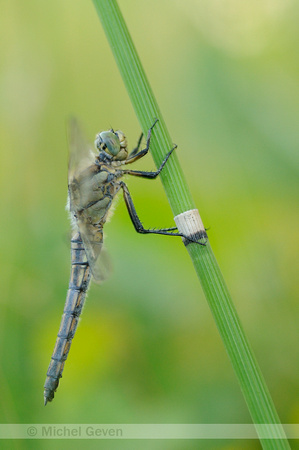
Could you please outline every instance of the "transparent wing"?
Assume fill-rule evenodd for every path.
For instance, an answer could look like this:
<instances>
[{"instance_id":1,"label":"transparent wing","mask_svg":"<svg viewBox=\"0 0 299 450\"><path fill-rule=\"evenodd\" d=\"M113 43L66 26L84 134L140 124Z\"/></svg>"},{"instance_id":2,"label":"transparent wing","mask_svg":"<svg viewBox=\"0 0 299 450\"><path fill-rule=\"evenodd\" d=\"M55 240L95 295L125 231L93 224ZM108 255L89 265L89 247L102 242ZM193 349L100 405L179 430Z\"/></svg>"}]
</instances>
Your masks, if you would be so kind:
<instances>
[{"instance_id":1,"label":"transparent wing","mask_svg":"<svg viewBox=\"0 0 299 450\"><path fill-rule=\"evenodd\" d=\"M96 273L96 277L93 276L95 282L99 284L109 279L114 269L111 257L103 242L99 255L95 263L95 267L94 272ZM72 236L75 233L70 231L65 233L62 239L65 245L69 247Z\"/></svg>"},{"instance_id":2,"label":"transparent wing","mask_svg":"<svg viewBox=\"0 0 299 450\"><path fill-rule=\"evenodd\" d=\"M86 226L82 224L79 227L82 239L88 262L90 266L93 278L96 283L101 283L109 278L112 271L112 265L111 260L107 251L103 244L103 236L101 232L98 232L96 236L92 235L91 232L86 230L82 234L81 230ZM102 241L95 241L95 239L99 239Z\"/></svg>"},{"instance_id":3,"label":"transparent wing","mask_svg":"<svg viewBox=\"0 0 299 450\"><path fill-rule=\"evenodd\" d=\"M96 271L98 275L98 277L94 279L95 282L100 284L110 278L111 275L113 271L113 267L111 258L105 246L106 245L103 245L99 256L96 263Z\"/></svg>"},{"instance_id":4,"label":"transparent wing","mask_svg":"<svg viewBox=\"0 0 299 450\"><path fill-rule=\"evenodd\" d=\"M82 133L78 121L74 118L70 118L68 125L69 154L68 179L69 185L76 175L83 171L87 168L92 164L94 164L96 154L93 151L93 146L84 138Z\"/></svg>"},{"instance_id":5,"label":"transparent wing","mask_svg":"<svg viewBox=\"0 0 299 450\"><path fill-rule=\"evenodd\" d=\"M104 276L101 272L101 267L97 262L102 249L103 243L103 233L94 226L81 218L77 220L77 223L83 243L88 262L91 268L92 274L95 280L99 282L103 280Z\"/></svg>"},{"instance_id":6,"label":"transparent wing","mask_svg":"<svg viewBox=\"0 0 299 450\"><path fill-rule=\"evenodd\" d=\"M76 119L71 119L69 126L69 146L70 150L69 157L68 180L69 200L69 209L76 226L80 233L84 246L88 262L90 266L94 278L99 281L103 278L101 272L100 267L96 263L101 251L103 242L103 234L101 229L92 223L92 219L85 208L88 203L93 201L92 178L96 171L95 160L95 153L91 150L91 146L83 137Z\"/></svg>"}]
</instances>

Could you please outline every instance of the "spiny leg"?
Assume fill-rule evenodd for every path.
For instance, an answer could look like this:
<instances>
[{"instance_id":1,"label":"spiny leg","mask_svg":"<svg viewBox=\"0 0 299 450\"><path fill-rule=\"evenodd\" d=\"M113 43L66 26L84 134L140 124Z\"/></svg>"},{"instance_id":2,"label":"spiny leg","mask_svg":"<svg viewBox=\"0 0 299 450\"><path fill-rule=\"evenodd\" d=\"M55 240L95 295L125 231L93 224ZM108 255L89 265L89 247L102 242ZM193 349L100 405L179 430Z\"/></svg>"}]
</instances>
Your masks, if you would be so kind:
<instances>
[{"instance_id":1,"label":"spiny leg","mask_svg":"<svg viewBox=\"0 0 299 450\"><path fill-rule=\"evenodd\" d=\"M124 198L130 217L135 229L138 233L145 234L156 234L174 236L178 236L186 239L187 241L199 244L205 246L206 244L180 233L171 232L172 230L176 230L176 227L163 229L145 229L142 224L137 214L132 198L130 194L127 185L123 182L119 182L123 190Z\"/></svg>"},{"instance_id":2,"label":"spiny leg","mask_svg":"<svg viewBox=\"0 0 299 450\"><path fill-rule=\"evenodd\" d=\"M142 171L128 170L123 170L122 172L123 174L127 174L135 176L137 176L150 179L154 179L160 174L164 167L170 156L177 146L175 145L168 153L157 171L153 172Z\"/></svg>"},{"instance_id":3,"label":"spiny leg","mask_svg":"<svg viewBox=\"0 0 299 450\"><path fill-rule=\"evenodd\" d=\"M138 153L141 143L143 137L143 133L142 132L137 143L137 146L133 149L129 155L129 158L131 158L131 157L136 155Z\"/></svg>"},{"instance_id":4,"label":"spiny leg","mask_svg":"<svg viewBox=\"0 0 299 450\"><path fill-rule=\"evenodd\" d=\"M156 118L152 126L149 128L146 142L146 146L145 149L144 149L133 155L134 156L129 155L128 159L123 163L125 164L129 164L141 158L147 154L149 150L151 137L152 130L158 121ZM141 143L141 139L140 137L140 141ZM133 153L135 150L134 148Z\"/></svg>"}]
</instances>

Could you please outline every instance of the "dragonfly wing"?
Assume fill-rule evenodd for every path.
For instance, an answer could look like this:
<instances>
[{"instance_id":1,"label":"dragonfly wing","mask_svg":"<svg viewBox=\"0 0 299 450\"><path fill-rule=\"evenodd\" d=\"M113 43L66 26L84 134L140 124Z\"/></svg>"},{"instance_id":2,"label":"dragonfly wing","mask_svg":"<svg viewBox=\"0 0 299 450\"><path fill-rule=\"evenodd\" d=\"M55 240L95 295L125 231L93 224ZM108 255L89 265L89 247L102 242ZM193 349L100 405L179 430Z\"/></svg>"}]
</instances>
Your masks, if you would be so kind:
<instances>
[{"instance_id":1,"label":"dragonfly wing","mask_svg":"<svg viewBox=\"0 0 299 450\"><path fill-rule=\"evenodd\" d=\"M93 195L97 196L98 194L92 190L93 177L98 170L95 164L96 154L91 150L91 146L84 138L76 119L71 119L69 126L69 146L70 150L69 157L68 180L69 200L69 208L74 224L80 233L88 261L94 278L97 280L101 279L101 273L96 263L102 249L103 237L102 228L92 223L92 219L89 215L86 208L88 204L94 200Z\"/></svg>"},{"instance_id":2,"label":"dragonfly wing","mask_svg":"<svg viewBox=\"0 0 299 450\"><path fill-rule=\"evenodd\" d=\"M80 172L86 168L90 165L94 163L96 154L93 151L93 147L84 137L82 133L78 121L74 118L70 118L68 126L69 155L68 179L70 183L75 174Z\"/></svg>"},{"instance_id":3,"label":"dragonfly wing","mask_svg":"<svg viewBox=\"0 0 299 450\"><path fill-rule=\"evenodd\" d=\"M102 249L103 243L103 234L102 230L97 228L97 226L91 224L84 220L80 219L77 222L78 227L83 243L88 263L90 265L93 277L98 282L102 281L104 274L101 273L100 265L98 263L98 259Z\"/></svg>"},{"instance_id":4,"label":"dragonfly wing","mask_svg":"<svg viewBox=\"0 0 299 450\"><path fill-rule=\"evenodd\" d=\"M94 272L96 273L96 277L93 276L93 281L98 284L101 284L108 279L109 279L113 269L112 261L110 255L107 250L105 246L106 245L103 245L100 252L99 256L95 264Z\"/></svg>"},{"instance_id":5,"label":"dragonfly wing","mask_svg":"<svg viewBox=\"0 0 299 450\"><path fill-rule=\"evenodd\" d=\"M102 242L94 240L94 237L90 235L86 229L85 225L79 223L78 226L82 239L88 262L90 266L94 281L99 284L107 280L110 276L112 272L112 262L109 254ZM98 239L103 239L102 231L99 233Z\"/></svg>"}]
</instances>

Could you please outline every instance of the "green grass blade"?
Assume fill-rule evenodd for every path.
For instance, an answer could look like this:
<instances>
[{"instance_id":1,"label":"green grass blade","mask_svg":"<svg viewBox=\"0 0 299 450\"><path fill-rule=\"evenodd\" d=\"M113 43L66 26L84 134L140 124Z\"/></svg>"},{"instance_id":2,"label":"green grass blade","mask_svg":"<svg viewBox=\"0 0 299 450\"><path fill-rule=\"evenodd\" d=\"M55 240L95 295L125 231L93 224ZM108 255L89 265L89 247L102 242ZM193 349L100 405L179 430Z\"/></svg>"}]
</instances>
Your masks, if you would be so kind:
<instances>
[{"instance_id":1,"label":"green grass blade","mask_svg":"<svg viewBox=\"0 0 299 450\"><path fill-rule=\"evenodd\" d=\"M264 449L285 449L290 448L271 397L252 351L247 340L238 317L228 290L210 245L208 242L206 247L194 244L188 245L187 249L191 258L228 354L238 379L254 423L259 424L277 424L274 428L269 425L263 428L263 432L257 426L257 432ZM172 148L173 144L160 111L145 74L119 8L115 0L93 0L126 87L142 129L145 135L155 118L159 118L151 142L151 150L156 166L159 166L168 150ZM173 154L160 176L174 216L195 207L189 191L176 155ZM274 438L273 431L278 439Z\"/></svg>"}]
</instances>

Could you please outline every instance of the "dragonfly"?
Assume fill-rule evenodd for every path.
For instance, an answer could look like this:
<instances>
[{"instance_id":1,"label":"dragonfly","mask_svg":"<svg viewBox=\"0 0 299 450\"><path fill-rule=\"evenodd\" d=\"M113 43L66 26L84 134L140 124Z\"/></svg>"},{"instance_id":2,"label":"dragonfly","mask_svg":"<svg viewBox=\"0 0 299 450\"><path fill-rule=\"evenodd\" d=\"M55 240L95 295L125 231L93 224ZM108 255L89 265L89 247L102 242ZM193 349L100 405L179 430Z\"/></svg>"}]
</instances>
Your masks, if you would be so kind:
<instances>
[{"instance_id":1,"label":"dragonfly","mask_svg":"<svg viewBox=\"0 0 299 450\"><path fill-rule=\"evenodd\" d=\"M70 214L73 230L71 241L71 274L62 318L54 349L48 369L44 389L44 405L52 401L59 384L67 357L78 325L79 318L85 302L86 294L92 278L96 281L102 281L101 267L98 263L103 245L103 229L111 208L114 199L118 192L122 190L125 203L130 217L137 233L176 236L182 237L186 241L206 245L198 240L204 236L186 236L178 231L176 227L157 229L145 229L138 216L127 185L122 179L124 175L136 176L141 178L154 179L158 177L176 147L176 145L167 153L158 170L150 172L137 170L123 169L122 167L135 162L149 153L152 131L159 119L156 119L148 131L145 148L140 150L143 134L141 134L136 147L129 154L126 136L122 131L111 129L107 131L103 131L96 135L95 144L96 153L91 149L82 136L77 122L73 120L70 127L70 152L68 174L68 197L67 208Z\"/></svg>"}]
</instances>

